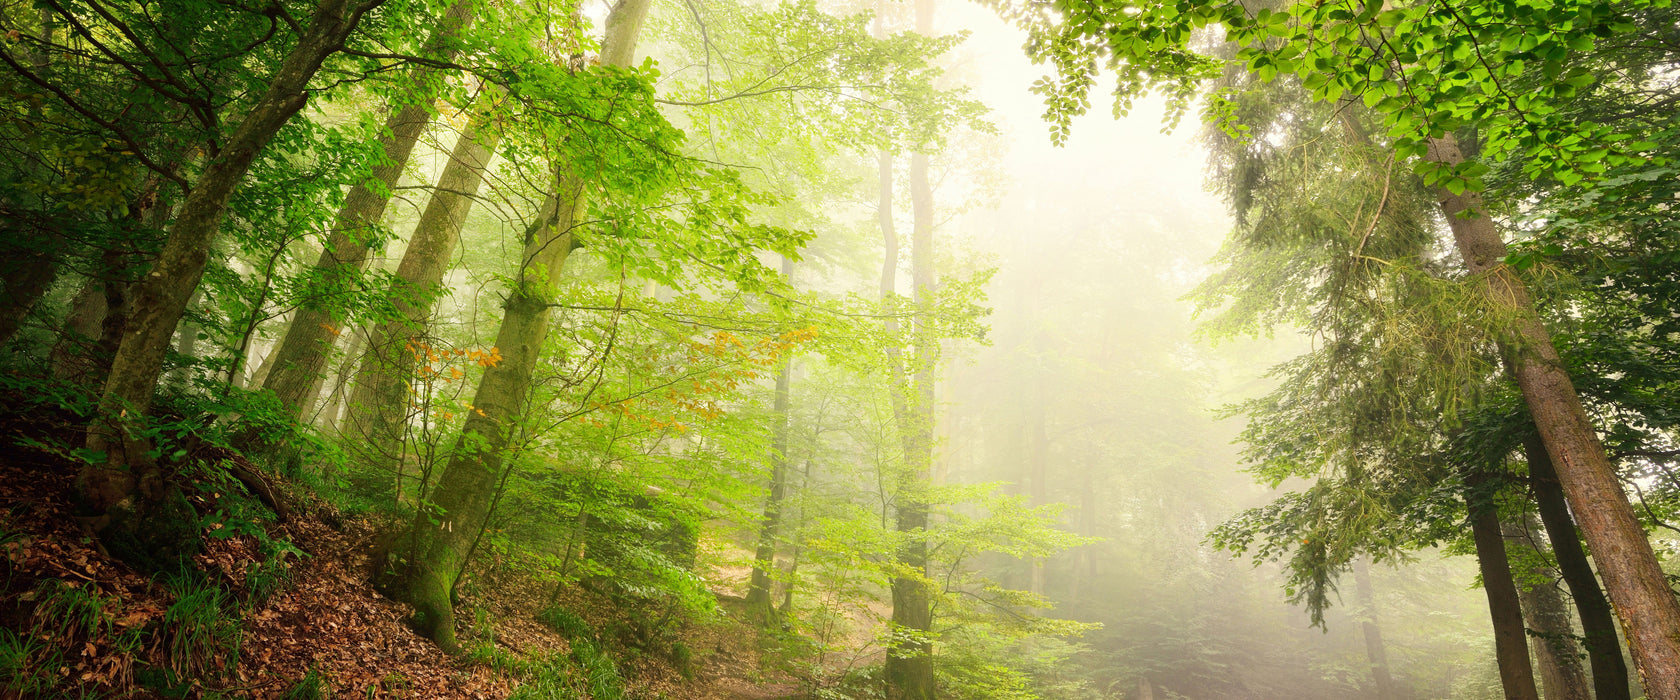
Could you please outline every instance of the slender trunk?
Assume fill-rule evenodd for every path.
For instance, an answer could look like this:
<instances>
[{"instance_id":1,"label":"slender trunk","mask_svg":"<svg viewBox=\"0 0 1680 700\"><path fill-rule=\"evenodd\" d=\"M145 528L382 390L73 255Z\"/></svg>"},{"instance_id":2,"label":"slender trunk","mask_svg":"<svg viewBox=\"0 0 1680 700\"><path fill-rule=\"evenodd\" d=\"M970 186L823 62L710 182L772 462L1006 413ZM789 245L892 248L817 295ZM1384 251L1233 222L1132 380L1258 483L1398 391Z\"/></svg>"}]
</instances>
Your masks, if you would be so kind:
<instances>
[{"instance_id":1,"label":"slender trunk","mask_svg":"<svg viewBox=\"0 0 1680 700\"><path fill-rule=\"evenodd\" d=\"M1154 684L1146 677L1140 677L1137 682L1137 689L1136 698L1139 700L1154 700Z\"/></svg>"},{"instance_id":2,"label":"slender trunk","mask_svg":"<svg viewBox=\"0 0 1680 700\"><path fill-rule=\"evenodd\" d=\"M761 617L760 622L768 623L772 607L770 571L774 565L777 535L782 519L782 509L788 480L787 459L789 428L789 408L791 389L791 357L784 354L778 367L772 413L773 431L769 457L771 469L771 480L759 534L746 602L749 611ZM792 261L784 256L781 268L784 276L792 277Z\"/></svg>"},{"instance_id":3,"label":"slender trunk","mask_svg":"<svg viewBox=\"0 0 1680 700\"><path fill-rule=\"evenodd\" d=\"M460 134L428 203L412 235L388 294L403 316L374 326L350 395L346 429L358 439L357 455L366 465L398 470L404 427L411 414L411 402L408 389L417 347L426 333L427 322L458 243L458 239L502 132L489 125L490 109L481 109Z\"/></svg>"},{"instance_id":4,"label":"slender trunk","mask_svg":"<svg viewBox=\"0 0 1680 700\"><path fill-rule=\"evenodd\" d=\"M510 438L522 416L529 388L552 313L548 302L574 244L573 229L585 206L586 182L561 172L555 193L526 234L521 268L507 299L496 345L503 359L485 370L472 402L476 410L469 416L433 496L433 516L416 532L417 554L405 593L414 608L417 627L446 650L457 650L449 590L465 562L470 535L481 526L493 502ZM635 43L651 0L620 0L606 20L606 37L602 45L602 64L627 67L633 59Z\"/></svg>"},{"instance_id":5,"label":"slender trunk","mask_svg":"<svg viewBox=\"0 0 1680 700\"><path fill-rule=\"evenodd\" d=\"M1512 370L1583 534L1599 565L1609 597L1620 617L1645 690L1650 700L1680 700L1680 606L1669 586L1644 530L1637 519L1550 336L1537 315L1524 283L1503 265L1506 245L1483 207L1479 192L1468 190L1456 195L1442 188L1437 195L1467 270L1481 282L1491 299L1516 315ZM1456 165L1464 159L1451 135L1430 141L1429 160Z\"/></svg>"},{"instance_id":6,"label":"slender trunk","mask_svg":"<svg viewBox=\"0 0 1680 700\"><path fill-rule=\"evenodd\" d=\"M1539 700L1528 650L1527 639L1517 589L1512 577L1496 508L1490 503L1479 504L1467 497L1473 538L1484 590L1487 596L1494 634L1497 662L1506 700Z\"/></svg>"},{"instance_id":7,"label":"slender trunk","mask_svg":"<svg viewBox=\"0 0 1680 700\"><path fill-rule=\"evenodd\" d=\"M1530 647L1540 679L1542 696L1548 700L1592 700L1579 646L1575 639L1568 607L1557 589L1554 574L1549 567L1536 564L1529 568L1515 572L1519 598L1530 637ZM1544 560L1544 543L1534 536L1534 523L1517 524L1506 522L1500 526L1507 542L1530 553L1518 561L1537 562Z\"/></svg>"},{"instance_id":8,"label":"slender trunk","mask_svg":"<svg viewBox=\"0 0 1680 700\"><path fill-rule=\"evenodd\" d=\"M170 341L189 300L200 281L229 200L251 166L270 141L308 101L307 86L327 58L338 51L363 16L379 0L322 0L298 41L259 98L217 155L211 158L184 201L151 272L136 286L133 315L115 358L87 444L90 451L107 455L84 468L78 487L86 506L96 514L100 530L134 511L136 491L146 496L160 483L146 456L151 447L140 433L131 430L148 411Z\"/></svg>"},{"instance_id":9,"label":"slender trunk","mask_svg":"<svg viewBox=\"0 0 1680 700\"><path fill-rule=\"evenodd\" d=\"M779 609L782 615L786 616L792 612L798 571L802 555L802 545L796 544L792 550L789 565L785 574L786 579L783 589L782 599Z\"/></svg>"},{"instance_id":10,"label":"slender trunk","mask_svg":"<svg viewBox=\"0 0 1680 700\"><path fill-rule=\"evenodd\" d=\"M0 283L4 284L4 297L0 307L0 347L12 340L38 304L48 293L57 279L65 242L56 232L38 230L31 232L0 223L5 239L22 241L46 239L47 245L40 247L20 246L0 255ZM40 24L41 48L27 57L37 75L46 76L51 63L50 47L54 39L55 25L52 11L44 7L37 9ZM28 112L30 122L41 122L43 117L40 102L32 102ZM6 222L15 225L23 222Z\"/></svg>"},{"instance_id":11,"label":"slender trunk","mask_svg":"<svg viewBox=\"0 0 1680 700\"><path fill-rule=\"evenodd\" d=\"M313 269L320 288L345 291L355 286L357 275L363 270L379 237L376 228L386 209L390 189L395 186L430 118L433 84L443 78L438 69L420 69L411 79L414 84L406 103L389 116L380 144L386 160L373 164L369 179L352 187L338 213L330 236ZM297 310L294 320L272 355L275 368L262 382L262 387L275 393L295 421L305 417L319 392L320 379L341 329L341 313L332 305L342 292L306 300ZM456 36L474 20L472 2L455 2L421 53L450 61L457 55Z\"/></svg>"},{"instance_id":12,"label":"slender trunk","mask_svg":"<svg viewBox=\"0 0 1680 700\"><path fill-rule=\"evenodd\" d=\"M463 567L470 537L487 514L512 434L521 415L550 317L547 291L538 280L555 280L573 247L571 230L583 200L582 182L567 177L560 195L550 201L549 211L526 234L525 257L545 272L521 276L503 307L504 314L495 345L502 359L486 369L471 403L474 407L433 494L433 524L420 525L418 555L408 591L409 601L415 606L417 627L446 650L456 650L450 593L456 574Z\"/></svg>"},{"instance_id":13,"label":"slender trunk","mask_svg":"<svg viewBox=\"0 0 1680 700\"><path fill-rule=\"evenodd\" d=\"M1079 498L1077 534L1086 537L1095 537L1097 497L1093 475L1094 469L1086 468L1081 470L1081 493ZM1092 567L1091 545L1080 545L1076 551L1076 560L1070 580L1068 597L1069 605L1076 605L1081 602L1082 582L1093 574Z\"/></svg>"},{"instance_id":14,"label":"slender trunk","mask_svg":"<svg viewBox=\"0 0 1680 700\"><path fill-rule=\"evenodd\" d=\"M1368 558L1359 558L1353 568L1361 629L1378 700L1399 700L1402 696L1400 689L1392 677L1378 620Z\"/></svg>"},{"instance_id":15,"label":"slender trunk","mask_svg":"<svg viewBox=\"0 0 1680 700\"><path fill-rule=\"evenodd\" d=\"M1592 570L1549 457L1537 434L1525 438L1524 446L1529 466L1530 484L1535 497L1537 511L1545 528L1561 577L1569 589L1579 618L1597 700L1630 700L1629 679L1618 636L1614 614Z\"/></svg>"},{"instance_id":16,"label":"slender trunk","mask_svg":"<svg viewBox=\"0 0 1680 700\"><path fill-rule=\"evenodd\" d=\"M1035 401L1028 409L1031 413L1027 438L1028 448L1028 495L1031 506L1040 507L1047 503L1047 478L1049 451L1045 414L1045 406L1043 390L1044 382L1039 382L1034 392ZM1033 558L1031 565L1030 592L1041 596L1045 594L1047 570L1045 557Z\"/></svg>"},{"instance_id":17,"label":"slender trunk","mask_svg":"<svg viewBox=\"0 0 1680 700\"><path fill-rule=\"evenodd\" d=\"M911 246L913 298L916 310L912 325L912 341L915 349L913 381L902 393L909 395L909 424L900 423L907 444L905 468L897 492L897 532L905 538L898 556L899 564L918 575L893 577L891 584L893 605L892 624L897 628L909 631L904 640L889 651L884 670L890 700L929 700L935 696L932 631L932 592L927 583L928 551L925 533L930 520L926 492L933 460L934 387L939 349L931 318L934 299L933 236L933 201L928 173L929 157L923 153L912 153L910 170L913 222ZM933 0L916 1L916 32L931 36Z\"/></svg>"},{"instance_id":18,"label":"slender trunk","mask_svg":"<svg viewBox=\"0 0 1680 700\"><path fill-rule=\"evenodd\" d=\"M332 388L328 395L326 404L314 420L323 431L330 434L336 432L341 411L345 402L348 380L366 343L366 333L356 333L352 339L351 343L333 376Z\"/></svg>"},{"instance_id":19,"label":"slender trunk","mask_svg":"<svg viewBox=\"0 0 1680 700\"><path fill-rule=\"evenodd\" d=\"M104 313L100 321L99 339L90 354L89 377L101 383L108 381L116 355L127 332L130 319L134 312L134 283L130 281L128 256L125 251L113 249L105 252L101 285Z\"/></svg>"},{"instance_id":20,"label":"slender trunk","mask_svg":"<svg viewBox=\"0 0 1680 700\"><path fill-rule=\"evenodd\" d=\"M76 295L72 299L69 312L62 325L59 337L51 351L52 373L57 379L89 387L103 386L96 374L95 348L99 345L103 320L106 314L106 297L103 283L97 278L91 277L86 279Z\"/></svg>"},{"instance_id":21,"label":"slender trunk","mask_svg":"<svg viewBox=\"0 0 1680 700\"><path fill-rule=\"evenodd\" d=\"M806 522L806 513L800 509L797 519L792 528L794 545L786 573L780 610L785 617L793 611L795 592L797 588L798 574L802 559L803 549L803 535ZM799 488L801 492L810 487L812 459L808 454L803 466Z\"/></svg>"},{"instance_id":22,"label":"slender trunk","mask_svg":"<svg viewBox=\"0 0 1680 700\"><path fill-rule=\"evenodd\" d=\"M58 260L54 258L38 259L33 256L27 257L8 256L0 270L0 279L4 284L5 294L4 303L0 305L0 346L10 342L39 302L50 289L57 276Z\"/></svg>"},{"instance_id":23,"label":"slender trunk","mask_svg":"<svg viewBox=\"0 0 1680 700\"><path fill-rule=\"evenodd\" d=\"M178 326L175 344L175 350L177 355L183 358L196 359L196 348L200 327L198 323L184 319ZM167 379L172 385L179 387L185 387L192 376L192 368L181 366L172 371ZM199 289L194 291L187 304L187 310L198 304L203 295L203 290Z\"/></svg>"}]
</instances>

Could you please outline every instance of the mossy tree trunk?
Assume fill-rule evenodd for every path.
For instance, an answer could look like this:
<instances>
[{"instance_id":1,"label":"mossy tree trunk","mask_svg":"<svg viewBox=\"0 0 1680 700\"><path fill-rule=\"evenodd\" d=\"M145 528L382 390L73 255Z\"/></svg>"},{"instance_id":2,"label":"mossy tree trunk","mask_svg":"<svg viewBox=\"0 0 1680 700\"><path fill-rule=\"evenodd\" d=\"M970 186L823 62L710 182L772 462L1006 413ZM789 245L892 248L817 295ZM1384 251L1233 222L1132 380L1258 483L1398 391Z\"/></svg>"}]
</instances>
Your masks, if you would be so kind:
<instances>
[{"instance_id":1,"label":"mossy tree trunk","mask_svg":"<svg viewBox=\"0 0 1680 700\"><path fill-rule=\"evenodd\" d=\"M1536 564L1515 571L1519 598L1530 637L1531 652L1541 681L1540 690L1545 700L1593 700L1582 659L1581 649L1575 638L1567 604L1555 587L1557 582L1549 567ZM1522 524L1503 522L1502 529L1506 539L1511 545L1529 554L1516 560L1533 563L1543 561L1546 547L1535 535L1535 524L1531 520Z\"/></svg>"},{"instance_id":2,"label":"mossy tree trunk","mask_svg":"<svg viewBox=\"0 0 1680 700\"><path fill-rule=\"evenodd\" d=\"M788 459L792 362L790 356L783 356L778 366L772 410L772 442L768 459L771 469L771 479L760 527L746 601L747 609L763 623L768 623L773 616L772 585L770 573L774 567L777 539L783 518L783 507L788 483ZM792 278L792 261L784 256L782 264L782 275Z\"/></svg>"},{"instance_id":3,"label":"mossy tree trunk","mask_svg":"<svg viewBox=\"0 0 1680 700\"><path fill-rule=\"evenodd\" d=\"M507 297L496 346L503 359L486 369L471 403L473 408L428 505L433 517L418 524L414 537L416 556L408 572L403 594L415 609L416 628L448 651L457 651L451 593L479 530L484 526L502 479L510 438L522 419L529 389L551 317L553 289L575 244L574 230L586 205L587 182L562 172L558 178L556 192L524 235L521 265ZM652 0L619 0L607 18L600 60L605 66L630 66L636 41Z\"/></svg>"},{"instance_id":4,"label":"mossy tree trunk","mask_svg":"<svg viewBox=\"0 0 1680 700\"><path fill-rule=\"evenodd\" d=\"M284 125L307 104L308 85L328 57L339 51L367 11L377 6L382 0L322 0L265 91L205 166L184 199L151 271L135 285L132 317L113 361L87 441L88 450L106 456L89 464L80 475L78 486L81 498L101 529L126 520L137 508L136 495L154 491L158 477L147 455L151 448L137 421L149 411L167 350L189 300L199 284L230 199L255 160Z\"/></svg>"},{"instance_id":5,"label":"mossy tree trunk","mask_svg":"<svg viewBox=\"0 0 1680 700\"><path fill-rule=\"evenodd\" d=\"M389 116L380 144L385 160L373 164L368 180L357 184L348 193L313 271L317 286L327 292L304 301L270 358L273 368L264 379L261 387L275 393L294 420L303 420L319 392L320 379L342 327L342 313L333 304L355 282L355 278L364 268L379 237L375 230L389 202L389 191L395 186L430 119L432 97L443 72L435 69L416 70L406 102ZM471 0L454 3L422 51L423 56L444 61L453 60L457 52L456 36L474 20Z\"/></svg>"}]
</instances>

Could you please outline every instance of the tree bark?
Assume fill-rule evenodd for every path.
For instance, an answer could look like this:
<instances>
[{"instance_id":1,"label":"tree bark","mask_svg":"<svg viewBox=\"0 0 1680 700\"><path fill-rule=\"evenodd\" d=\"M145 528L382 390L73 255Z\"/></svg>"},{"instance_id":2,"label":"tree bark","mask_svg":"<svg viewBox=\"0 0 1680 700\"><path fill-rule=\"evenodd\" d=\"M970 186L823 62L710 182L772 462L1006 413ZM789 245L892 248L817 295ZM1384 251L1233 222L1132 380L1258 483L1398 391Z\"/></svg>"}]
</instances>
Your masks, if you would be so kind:
<instances>
[{"instance_id":1,"label":"tree bark","mask_svg":"<svg viewBox=\"0 0 1680 700\"><path fill-rule=\"evenodd\" d=\"M1549 457L1537 434L1525 438L1524 447L1529 466L1530 484L1535 497L1537 511L1543 524L1562 578L1569 589L1579 618L1597 700L1630 700L1629 680L1613 612L1590 565Z\"/></svg>"},{"instance_id":2,"label":"tree bark","mask_svg":"<svg viewBox=\"0 0 1680 700\"><path fill-rule=\"evenodd\" d=\"M928 173L929 158L925 153L912 153L910 171L913 223L911 246L913 291L916 310L912 325L915 370L911 385L902 393L909 394L909 425L900 424L908 446L903 479L897 491L897 531L905 538L899 553L899 563L920 576L896 576L891 582L893 606L892 624L909 633L889 650L884 671L890 700L931 700L935 695L932 632L932 592L925 582L929 563L925 532L930 521L926 491L933 460L934 387L939 349L930 319L934 302L933 231L933 202ZM933 0L916 0L916 31L924 36L932 33Z\"/></svg>"},{"instance_id":3,"label":"tree bark","mask_svg":"<svg viewBox=\"0 0 1680 700\"><path fill-rule=\"evenodd\" d=\"M1516 572L1519 598L1530 637L1530 648L1539 674L1542 696L1548 700L1593 700L1566 602L1555 587L1554 573L1549 567L1537 565ZM1530 523L1519 524L1505 522L1500 525L1505 538L1519 548L1531 551L1530 557L1544 557L1545 546L1534 534Z\"/></svg>"},{"instance_id":4,"label":"tree bark","mask_svg":"<svg viewBox=\"0 0 1680 700\"><path fill-rule=\"evenodd\" d=\"M1361 629L1378 700L1400 700L1403 694L1392 676L1378 620L1368 558L1359 558L1353 568Z\"/></svg>"},{"instance_id":5,"label":"tree bark","mask_svg":"<svg viewBox=\"0 0 1680 700\"><path fill-rule=\"evenodd\" d=\"M1517 589L1512 577L1496 508L1490 503L1478 504L1468 497L1466 501L1470 511L1471 528L1493 627L1498 668L1507 700L1539 700L1528 650L1527 637Z\"/></svg>"},{"instance_id":6,"label":"tree bark","mask_svg":"<svg viewBox=\"0 0 1680 700\"><path fill-rule=\"evenodd\" d=\"M769 459L771 470L771 480L759 533L746 601L748 611L760 617L760 623L768 623L771 618L772 608L770 571L774 568L777 536L782 520L782 508L788 482L787 455L789 439L791 379L791 356L784 355L780 360L777 373L772 411L773 428ZM782 263L782 275L791 279L793 268L791 259L784 257Z\"/></svg>"},{"instance_id":7,"label":"tree bark","mask_svg":"<svg viewBox=\"0 0 1680 700\"><path fill-rule=\"evenodd\" d=\"M10 342L39 302L51 288L57 276L58 260L7 255L0 265L0 280L4 281L5 303L0 305L0 347Z\"/></svg>"},{"instance_id":8,"label":"tree bark","mask_svg":"<svg viewBox=\"0 0 1680 700\"><path fill-rule=\"evenodd\" d=\"M357 457L366 465L395 471L400 468L404 426L410 417L411 403L407 389L415 361L415 348L426 334L427 324L465 223L501 135L500 129L490 128L488 107L479 111L461 133L405 251L388 294L403 317L378 324L371 331L367 349L353 384L346 423L349 434L359 437Z\"/></svg>"},{"instance_id":9,"label":"tree bark","mask_svg":"<svg viewBox=\"0 0 1680 700\"><path fill-rule=\"evenodd\" d=\"M94 357L102 332L102 326L106 313L106 296L103 282L91 276L85 280L71 302L69 311L60 328L60 335L50 353L52 372L56 379L88 387L103 386L102 377L96 373L97 364Z\"/></svg>"},{"instance_id":10,"label":"tree bark","mask_svg":"<svg viewBox=\"0 0 1680 700\"><path fill-rule=\"evenodd\" d=\"M450 594L459 572L463 570L471 540L486 519L502 474L510 436L521 419L530 384L551 319L550 299L564 265L575 246L574 229L586 205L587 182L561 172L555 193L526 233L521 267L510 291L496 343L503 360L486 368L472 402L476 410L469 416L432 498L433 517L420 525L415 534L418 554L404 594L416 610L416 627L446 650L457 651ZM651 0L620 0L608 17L601 55L605 65L628 66Z\"/></svg>"},{"instance_id":11,"label":"tree bark","mask_svg":"<svg viewBox=\"0 0 1680 700\"><path fill-rule=\"evenodd\" d=\"M1467 270L1483 285L1490 299L1516 315L1512 370L1579 525L1600 566L1606 589L1621 619L1647 696L1652 700L1680 700L1680 608L1643 529L1629 503L1550 336L1537 315L1525 284L1503 265L1506 245L1483 207L1479 191L1468 190L1456 195L1442 188L1437 196ZM1450 136L1431 140L1428 156L1431 161L1454 165L1464 160L1456 141Z\"/></svg>"},{"instance_id":12,"label":"tree bark","mask_svg":"<svg viewBox=\"0 0 1680 700\"><path fill-rule=\"evenodd\" d=\"M78 485L85 506L95 513L100 530L126 518L136 509L135 494L150 491L158 479L147 458L148 441L132 430L148 411L170 341L192 293L198 287L229 200L251 166L279 130L308 102L307 86L328 56L338 52L365 12L380 1L322 0L298 41L259 98L219 152L207 164L186 197L151 272L136 285L133 317L114 360L87 443L89 450L106 455L83 469Z\"/></svg>"},{"instance_id":13,"label":"tree bark","mask_svg":"<svg viewBox=\"0 0 1680 700\"><path fill-rule=\"evenodd\" d=\"M314 269L317 281L332 290L354 285L356 276L364 269L378 237L375 230L387 207L390 189L396 185L421 135L430 121L432 83L442 78L438 69L420 69L412 78L414 85L406 102L387 118L387 134L378 139L386 160L373 164L369 179L353 187L348 193ZM341 330L342 314L332 306L336 296L330 294L303 302L271 357L274 368L261 383L263 388L274 392L294 420L303 420L319 392L319 380ZM473 20L473 2L456 2L422 50L422 55L450 62L457 55L456 38Z\"/></svg>"}]
</instances>

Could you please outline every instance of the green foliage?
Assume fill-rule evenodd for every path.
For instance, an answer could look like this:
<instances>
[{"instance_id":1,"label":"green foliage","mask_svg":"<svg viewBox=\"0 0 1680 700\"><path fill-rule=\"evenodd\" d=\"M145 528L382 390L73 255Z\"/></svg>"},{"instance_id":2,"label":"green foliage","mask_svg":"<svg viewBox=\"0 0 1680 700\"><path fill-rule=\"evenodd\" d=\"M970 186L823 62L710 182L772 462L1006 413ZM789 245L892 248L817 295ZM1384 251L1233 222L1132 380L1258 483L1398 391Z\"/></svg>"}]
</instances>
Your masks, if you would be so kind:
<instances>
[{"instance_id":1,"label":"green foliage","mask_svg":"<svg viewBox=\"0 0 1680 700\"><path fill-rule=\"evenodd\" d=\"M32 634L20 634L8 629L0 629L0 686L8 694L23 697L29 697L44 693L53 687L57 679L54 672L57 665L54 657L46 656L49 652L48 646Z\"/></svg>"},{"instance_id":2,"label":"green foliage","mask_svg":"<svg viewBox=\"0 0 1680 700\"><path fill-rule=\"evenodd\" d=\"M548 626L561 634L568 640L587 640L595 638L595 632L592 626L580 616L563 607L552 606L540 612L537 617L538 621Z\"/></svg>"},{"instance_id":3,"label":"green foliage","mask_svg":"<svg viewBox=\"0 0 1680 700\"><path fill-rule=\"evenodd\" d=\"M514 656L487 642L474 649L470 656L475 662L512 675L520 681L509 698L535 700L619 700L624 697L623 683L615 663L595 638L593 629L579 617L561 608L549 608L539 615L539 620L567 636L571 649L570 654L527 659Z\"/></svg>"},{"instance_id":4,"label":"green foliage","mask_svg":"<svg viewBox=\"0 0 1680 700\"><path fill-rule=\"evenodd\" d=\"M521 681L509 696L509 700L579 700L585 697L576 684L577 668L568 656L556 655L547 659L539 659L526 664L521 675Z\"/></svg>"},{"instance_id":5,"label":"green foliage","mask_svg":"<svg viewBox=\"0 0 1680 700\"><path fill-rule=\"evenodd\" d=\"M67 640L86 640L100 637L111 630L114 603L94 587L55 579L46 579L37 586L35 593L37 602L33 615L35 633L46 639Z\"/></svg>"},{"instance_id":6,"label":"green foliage","mask_svg":"<svg viewBox=\"0 0 1680 700\"><path fill-rule=\"evenodd\" d=\"M582 685L592 700L622 700L625 691L616 664L600 645L588 640L577 640L572 647L571 658L576 662Z\"/></svg>"},{"instance_id":7,"label":"green foliage","mask_svg":"<svg viewBox=\"0 0 1680 700\"><path fill-rule=\"evenodd\" d=\"M161 645L165 666L180 678L215 677L230 674L237 665L242 639L242 631L235 602L225 590L195 572L186 571L165 580L165 586L175 599L166 612L161 624Z\"/></svg>"},{"instance_id":8,"label":"green foliage","mask_svg":"<svg viewBox=\"0 0 1680 700\"><path fill-rule=\"evenodd\" d=\"M307 673L281 695L281 700L333 700L336 696L331 683L325 676L318 667L311 666Z\"/></svg>"},{"instance_id":9,"label":"green foliage","mask_svg":"<svg viewBox=\"0 0 1680 700\"><path fill-rule=\"evenodd\" d=\"M1485 157L1522 159L1525 176L1570 184L1601 177L1607 168L1637 161L1653 146L1602 124L1578 121L1557 108L1596 81L1579 57L1638 28L1629 17L1647 9L1667 7L1666 0L1630 3L1559 1L1523 2L1465 2L1442 7L1424 4L1381 6L1353 3L1259 5L1214 0L1203 2L1096 3L1067 16L1048 5L998 2L1001 13L1031 31L1028 54L1053 65L1058 73L1034 88L1046 97L1050 120L1062 139L1072 117L1083 112L1099 66L1118 74L1117 109L1123 110L1137 94L1164 89L1184 109L1198 81L1217 76L1221 62L1192 51L1192 33L1204 27L1220 26L1226 39L1241 48L1234 58L1266 83L1289 75L1321 102L1358 101L1381 117L1392 149L1428 184L1453 191L1480 190L1489 165L1475 161L1451 167L1423 160L1431 139L1474 125Z\"/></svg>"}]
</instances>

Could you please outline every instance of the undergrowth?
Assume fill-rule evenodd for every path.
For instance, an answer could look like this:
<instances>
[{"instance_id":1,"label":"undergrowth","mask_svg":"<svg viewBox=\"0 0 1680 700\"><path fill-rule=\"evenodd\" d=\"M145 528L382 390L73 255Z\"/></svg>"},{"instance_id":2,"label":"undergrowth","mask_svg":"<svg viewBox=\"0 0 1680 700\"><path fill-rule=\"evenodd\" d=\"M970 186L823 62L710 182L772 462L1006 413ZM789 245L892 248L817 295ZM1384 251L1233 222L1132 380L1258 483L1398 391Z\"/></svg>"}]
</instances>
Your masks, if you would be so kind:
<instances>
[{"instance_id":1,"label":"undergrowth","mask_svg":"<svg viewBox=\"0 0 1680 700\"><path fill-rule=\"evenodd\" d=\"M236 605L226 590L205 580L195 572L184 572L165 579L165 585L176 600L166 612L163 622L162 638L166 667L181 678L218 678L227 676L238 663L243 629L235 613Z\"/></svg>"}]
</instances>

